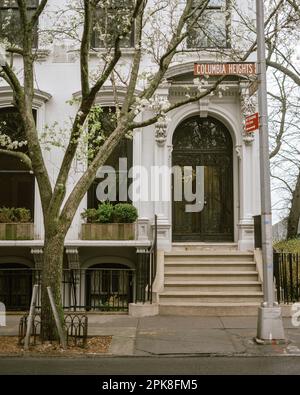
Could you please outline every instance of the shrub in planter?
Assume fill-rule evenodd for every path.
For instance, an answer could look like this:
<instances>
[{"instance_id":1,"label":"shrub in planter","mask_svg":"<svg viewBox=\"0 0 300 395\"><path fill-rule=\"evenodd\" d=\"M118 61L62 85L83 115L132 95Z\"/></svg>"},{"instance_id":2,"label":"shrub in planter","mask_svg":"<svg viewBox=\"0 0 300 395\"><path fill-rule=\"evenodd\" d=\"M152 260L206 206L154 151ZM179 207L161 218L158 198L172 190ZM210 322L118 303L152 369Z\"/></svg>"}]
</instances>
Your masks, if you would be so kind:
<instances>
[{"instance_id":1,"label":"shrub in planter","mask_svg":"<svg viewBox=\"0 0 300 395\"><path fill-rule=\"evenodd\" d=\"M82 215L82 218L86 219L87 223L82 225L82 233L81 235L83 240L135 240L135 222L138 216L136 208L131 205L126 203L118 204L114 206L109 203L104 203L99 205L98 209L86 209Z\"/></svg>"},{"instance_id":2,"label":"shrub in planter","mask_svg":"<svg viewBox=\"0 0 300 395\"><path fill-rule=\"evenodd\" d=\"M85 210L81 215L82 218L86 220L87 223L97 223L98 221L98 214L97 209L85 209Z\"/></svg>"},{"instance_id":3,"label":"shrub in planter","mask_svg":"<svg viewBox=\"0 0 300 395\"><path fill-rule=\"evenodd\" d=\"M15 208L14 210L13 208L13 213L15 220L15 222L23 223L27 223L31 222L31 215L30 210L23 208Z\"/></svg>"},{"instance_id":4,"label":"shrub in planter","mask_svg":"<svg viewBox=\"0 0 300 395\"><path fill-rule=\"evenodd\" d=\"M10 208L2 207L0 210L0 240L30 240L34 238L34 227L31 221L31 215L30 210L23 208Z\"/></svg>"},{"instance_id":5,"label":"shrub in planter","mask_svg":"<svg viewBox=\"0 0 300 395\"><path fill-rule=\"evenodd\" d=\"M132 205L127 203L121 203L114 206L113 218L115 223L134 223L138 217L138 213L136 208Z\"/></svg>"},{"instance_id":6,"label":"shrub in planter","mask_svg":"<svg viewBox=\"0 0 300 395\"><path fill-rule=\"evenodd\" d=\"M0 223L27 223L31 222L31 215L30 210L23 208L9 208L3 207L1 208L0 209Z\"/></svg>"},{"instance_id":7,"label":"shrub in planter","mask_svg":"<svg viewBox=\"0 0 300 395\"><path fill-rule=\"evenodd\" d=\"M109 223L113 222L113 218L114 206L110 203L103 203L99 205L97 210L98 214L99 221L97 222L104 223Z\"/></svg>"},{"instance_id":8,"label":"shrub in planter","mask_svg":"<svg viewBox=\"0 0 300 395\"><path fill-rule=\"evenodd\" d=\"M4 207L0 208L0 223L9 223L13 222L12 219L12 210L9 208Z\"/></svg>"},{"instance_id":9,"label":"shrub in planter","mask_svg":"<svg viewBox=\"0 0 300 395\"><path fill-rule=\"evenodd\" d=\"M81 215L83 219L86 219L87 223L109 223L113 222L113 212L114 208L112 204L108 203L103 203L99 205L97 209L86 209Z\"/></svg>"}]
</instances>

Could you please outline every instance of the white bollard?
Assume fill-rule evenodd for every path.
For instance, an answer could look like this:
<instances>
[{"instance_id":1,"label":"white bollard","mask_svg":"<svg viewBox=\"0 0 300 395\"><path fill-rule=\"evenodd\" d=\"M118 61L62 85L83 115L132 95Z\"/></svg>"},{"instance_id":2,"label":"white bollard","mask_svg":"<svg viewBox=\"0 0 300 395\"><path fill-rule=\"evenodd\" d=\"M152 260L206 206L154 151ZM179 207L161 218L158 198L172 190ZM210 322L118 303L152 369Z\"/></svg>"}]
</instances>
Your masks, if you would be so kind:
<instances>
[{"instance_id":1,"label":"white bollard","mask_svg":"<svg viewBox=\"0 0 300 395\"><path fill-rule=\"evenodd\" d=\"M0 43L0 66L4 66L6 63L6 51L5 47L3 47Z\"/></svg>"},{"instance_id":2,"label":"white bollard","mask_svg":"<svg viewBox=\"0 0 300 395\"><path fill-rule=\"evenodd\" d=\"M27 329L25 338L24 349L27 350L29 349L30 339L32 326L34 318L35 311L37 298L38 290L39 286L38 285L34 285L31 302L29 314L27 321Z\"/></svg>"},{"instance_id":3,"label":"white bollard","mask_svg":"<svg viewBox=\"0 0 300 395\"><path fill-rule=\"evenodd\" d=\"M4 304L0 302L0 327L5 327L6 325L6 308Z\"/></svg>"}]
</instances>

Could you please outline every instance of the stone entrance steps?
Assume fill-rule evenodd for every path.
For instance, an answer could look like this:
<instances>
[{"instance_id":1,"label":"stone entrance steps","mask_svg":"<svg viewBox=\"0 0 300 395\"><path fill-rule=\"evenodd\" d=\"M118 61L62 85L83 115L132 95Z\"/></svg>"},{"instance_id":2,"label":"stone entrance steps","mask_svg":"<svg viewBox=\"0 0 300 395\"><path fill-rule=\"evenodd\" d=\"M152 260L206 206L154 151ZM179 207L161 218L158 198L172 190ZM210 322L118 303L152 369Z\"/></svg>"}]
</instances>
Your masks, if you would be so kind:
<instances>
[{"instance_id":1,"label":"stone entrance steps","mask_svg":"<svg viewBox=\"0 0 300 395\"><path fill-rule=\"evenodd\" d=\"M198 251L202 252L207 251L237 251L238 249L238 244L236 243L204 243L190 242L188 243L173 243L172 246L172 252L187 251Z\"/></svg>"},{"instance_id":2,"label":"stone entrance steps","mask_svg":"<svg viewBox=\"0 0 300 395\"><path fill-rule=\"evenodd\" d=\"M166 253L164 267L165 271L164 280L164 290L159 296L160 314L191 315L257 315L257 308L263 299L262 285L259 279L253 253L238 252L235 244L211 245L205 245L190 243L182 245L176 244L170 253Z\"/></svg>"},{"instance_id":3,"label":"stone entrance steps","mask_svg":"<svg viewBox=\"0 0 300 395\"><path fill-rule=\"evenodd\" d=\"M194 292L234 292L232 293L240 292L244 292L246 288L248 291L259 292L261 291L261 283L257 281L210 281L178 280L172 281L168 279L165 283L165 293L178 291L182 293L181 288L184 292L187 290Z\"/></svg>"},{"instance_id":4,"label":"stone entrance steps","mask_svg":"<svg viewBox=\"0 0 300 395\"><path fill-rule=\"evenodd\" d=\"M221 270L217 271L217 270L208 271L200 270L193 270L180 271L176 270L170 270L165 273L166 280L165 283L172 281L182 280L187 281L217 281L215 282L224 281L252 281L257 281L258 275L255 270L251 271L227 270L229 271Z\"/></svg>"}]
</instances>

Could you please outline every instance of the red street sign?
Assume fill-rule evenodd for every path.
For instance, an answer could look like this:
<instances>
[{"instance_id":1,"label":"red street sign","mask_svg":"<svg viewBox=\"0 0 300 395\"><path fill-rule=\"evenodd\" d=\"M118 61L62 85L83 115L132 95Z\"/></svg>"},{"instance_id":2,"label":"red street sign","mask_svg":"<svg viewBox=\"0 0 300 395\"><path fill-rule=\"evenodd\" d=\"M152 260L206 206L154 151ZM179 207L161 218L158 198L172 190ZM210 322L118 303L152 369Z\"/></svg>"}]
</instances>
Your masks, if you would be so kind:
<instances>
[{"instance_id":1,"label":"red street sign","mask_svg":"<svg viewBox=\"0 0 300 395\"><path fill-rule=\"evenodd\" d=\"M252 62L244 62L242 63L202 63L204 64L196 63L194 65L194 75L197 76L206 76L204 75L210 76L233 75L257 75L256 67L256 63Z\"/></svg>"},{"instance_id":2,"label":"red street sign","mask_svg":"<svg viewBox=\"0 0 300 395\"><path fill-rule=\"evenodd\" d=\"M246 122L245 126L246 132L252 132L258 129L259 129L259 113L256 113L252 115L246 117Z\"/></svg>"}]
</instances>

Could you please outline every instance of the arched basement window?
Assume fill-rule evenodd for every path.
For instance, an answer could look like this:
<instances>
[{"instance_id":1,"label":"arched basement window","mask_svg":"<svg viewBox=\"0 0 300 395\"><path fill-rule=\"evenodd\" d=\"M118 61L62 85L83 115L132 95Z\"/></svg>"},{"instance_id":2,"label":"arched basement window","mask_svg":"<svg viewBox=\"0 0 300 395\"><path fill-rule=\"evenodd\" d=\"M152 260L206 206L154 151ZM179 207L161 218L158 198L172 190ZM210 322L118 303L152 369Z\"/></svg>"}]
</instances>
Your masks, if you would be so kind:
<instances>
[{"instance_id":1,"label":"arched basement window","mask_svg":"<svg viewBox=\"0 0 300 395\"><path fill-rule=\"evenodd\" d=\"M104 264L97 264L92 266L86 270L86 304L87 310L110 311L128 311L128 307L129 303L133 302L134 280L134 270L125 265L116 263Z\"/></svg>"},{"instance_id":2,"label":"arched basement window","mask_svg":"<svg viewBox=\"0 0 300 395\"><path fill-rule=\"evenodd\" d=\"M22 161L6 154L0 154L0 207L6 207L25 208L31 211L32 219L34 216L34 202L35 180L34 176ZM22 126L20 115L16 109L11 107L9 108L0 109L0 134L4 134L10 137L12 141L25 141L26 139L25 132ZM20 151L26 153L29 151L26 145L17 149ZM36 112L34 109L34 115L36 118Z\"/></svg>"},{"instance_id":3,"label":"arched basement window","mask_svg":"<svg viewBox=\"0 0 300 395\"><path fill-rule=\"evenodd\" d=\"M31 269L27 266L23 264L15 263L16 264L9 263L11 264L0 264L0 300L5 304L7 311L24 311L29 309L30 305L30 300L32 292L33 277L33 273Z\"/></svg>"}]
</instances>

